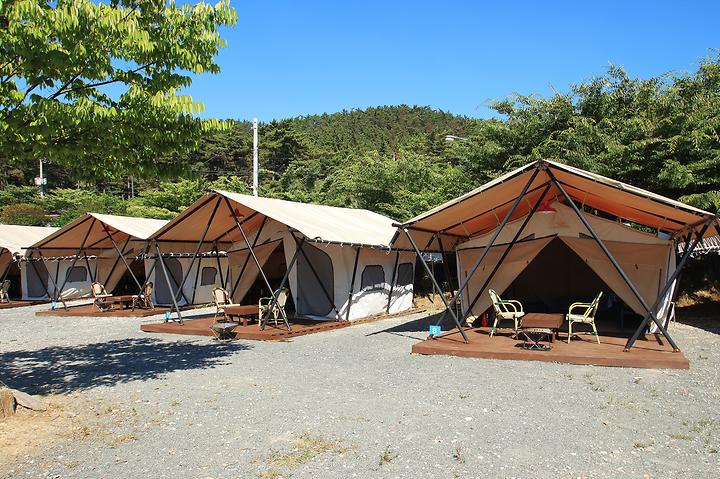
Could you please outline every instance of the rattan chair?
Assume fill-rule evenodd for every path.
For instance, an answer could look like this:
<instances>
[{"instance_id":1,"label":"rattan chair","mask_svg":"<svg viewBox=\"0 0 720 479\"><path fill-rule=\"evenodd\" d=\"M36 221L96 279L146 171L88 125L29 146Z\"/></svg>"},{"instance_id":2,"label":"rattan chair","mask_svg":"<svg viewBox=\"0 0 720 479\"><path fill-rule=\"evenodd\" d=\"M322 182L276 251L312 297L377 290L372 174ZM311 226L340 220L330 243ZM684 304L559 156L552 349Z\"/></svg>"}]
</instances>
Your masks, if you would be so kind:
<instances>
[{"instance_id":1,"label":"rattan chair","mask_svg":"<svg viewBox=\"0 0 720 479\"><path fill-rule=\"evenodd\" d=\"M154 286L153 282L148 282L143 286L143 291L133 298L132 306L132 310L135 310L136 308L149 309L154 309L154 304L152 300L152 295Z\"/></svg>"},{"instance_id":2,"label":"rattan chair","mask_svg":"<svg viewBox=\"0 0 720 479\"><path fill-rule=\"evenodd\" d=\"M286 288L282 288L274 292L274 294L277 300L271 312L275 324L277 327L280 310L282 310L283 316L285 316L285 308L289 294L289 290ZM270 306L273 302L273 298L271 297L260 298L258 305L258 312L259 324L262 325L262 319L269 310Z\"/></svg>"},{"instance_id":3,"label":"rattan chair","mask_svg":"<svg viewBox=\"0 0 720 479\"><path fill-rule=\"evenodd\" d=\"M497 328L498 322L501 320L512 320L514 324L514 330L516 334L520 323L520 320L525 313L522 304L516 300L503 300L493 289L489 289L489 294L491 298L495 314L494 322L489 336L492 337Z\"/></svg>"},{"instance_id":4,"label":"rattan chair","mask_svg":"<svg viewBox=\"0 0 720 479\"><path fill-rule=\"evenodd\" d=\"M569 308L566 318L568 322L568 342L569 344L573 335L572 330L573 324L576 323L590 324L591 325L598 344L600 344L600 342L595 323L595 317L602 294L602 290L591 303L587 303L577 302L572 304ZM580 310L580 312L573 313L574 310Z\"/></svg>"},{"instance_id":5,"label":"rattan chair","mask_svg":"<svg viewBox=\"0 0 720 479\"><path fill-rule=\"evenodd\" d=\"M2 284L0 287L0 303L9 303L10 301L9 293L11 282L7 279L2 282Z\"/></svg>"}]
</instances>

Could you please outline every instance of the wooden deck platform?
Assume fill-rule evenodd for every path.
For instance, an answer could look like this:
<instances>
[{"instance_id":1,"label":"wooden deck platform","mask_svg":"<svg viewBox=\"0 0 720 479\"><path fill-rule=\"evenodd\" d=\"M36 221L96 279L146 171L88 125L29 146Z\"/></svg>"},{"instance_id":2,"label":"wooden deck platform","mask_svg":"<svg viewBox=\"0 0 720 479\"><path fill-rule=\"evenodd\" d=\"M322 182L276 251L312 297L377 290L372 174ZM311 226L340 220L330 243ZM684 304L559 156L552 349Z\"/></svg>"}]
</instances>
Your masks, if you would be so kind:
<instances>
[{"instance_id":1,"label":"wooden deck platform","mask_svg":"<svg viewBox=\"0 0 720 479\"><path fill-rule=\"evenodd\" d=\"M299 336L347 327L352 323L336 321L317 321L295 319L291 320L291 332L278 322L278 327L269 322L263 331L259 329L257 322L251 322L246 326L238 325L233 331L234 339L280 341ZM141 330L145 332L208 336L214 336L210 328L214 321L212 317L205 318L185 320L183 324L172 322L142 324Z\"/></svg>"},{"instance_id":2,"label":"wooden deck platform","mask_svg":"<svg viewBox=\"0 0 720 479\"><path fill-rule=\"evenodd\" d=\"M31 306L41 304L50 303L47 301L38 301L16 300L12 300L8 303L0 303L0 309L8 309L22 307Z\"/></svg>"},{"instance_id":3,"label":"wooden deck platform","mask_svg":"<svg viewBox=\"0 0 720 479\"><path fill-rule=\"evenodd\" d=\"M412 346L412 353L427 355L448 355L489 359L539 361L602 366L651 368L689 369L689 360L680 352L674 352L664 338L651 335L639 338L629 353L623 351L627 338L622 336L600 336L601 345L596 343L594 336L581 334L568 345L564 332L552 344L552 349L548 351L526 350L519 347L522 341L513 339L510 332L497 333L490 339L489 328L473 328L465 330L470 342L466 344L457 330L442 335L435 339L428 339Z\"/></svg>"},{"instance_id":4,"label":"wooden deck platform","mask_svg":"<svg viewBox=\"0 0 720 479\"><path fill-rule=\"evenodd\" d=\"M121 309L114 307L105 312L101 312L91 303L87 304L68 306L66 311L60 303L55 310L50 309L36 312L36 316L73 317L145 317L163 314L170 309L166 307L156 307L152 310L139 308L134 310L130 309Z\"/></svg>"}]
</instances>

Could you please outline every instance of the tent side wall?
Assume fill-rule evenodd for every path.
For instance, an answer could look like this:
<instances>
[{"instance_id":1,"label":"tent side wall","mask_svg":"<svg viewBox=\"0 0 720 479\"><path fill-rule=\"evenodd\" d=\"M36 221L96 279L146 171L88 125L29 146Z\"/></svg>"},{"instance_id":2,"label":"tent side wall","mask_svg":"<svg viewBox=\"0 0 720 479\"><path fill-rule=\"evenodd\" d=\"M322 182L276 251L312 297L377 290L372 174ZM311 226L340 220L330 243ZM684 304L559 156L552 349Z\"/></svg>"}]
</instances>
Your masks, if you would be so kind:
<instances>
[{"instance_id":1,"label":"tent side wall","mask_svg":"<svg viewBox=\"0 0 720 479\"><path fill-rule=\"evenodd\" d=\"M332 288L329 292L342 320L348 317L347 310L350 304L349 320L358 319L386 312L395 262L395 253L386 250L361 247L357 268L351 304L349 298L356 251L356 247L331 244L324 245L307 242L303 246L319 276L329 275L330 271L323 271L324 263L332 266ZM320 313L317 309L325 309L327 301L311 270L297 265L291 271L289 281L291 290L298 314L318 319L332 320L337 319L334 308L328 307L329 311ZM398 270L402 271L403 275L396 275L396 285L400 279L404 284L394 287L390 305L390 313L396 313L412 307L413 291L412 273L414 266L414 252L401 252L398 261ZM296 250L296 242L288 232L283 240L287 264L289 265ZM311 287L312 297L306 292ZM324 255L329 260L323 262ZM297 263L301 261L301 253Z\"/></svg>"},{"instance_id":2,"label":"tent side wall","mask_svg":"<svg viewBox=\"0 0 720 479\"><path fill-rule=\"evenodd\" d=\"M92 278L97 277L97 261L93 258L86 263L84 259L78 259L73 267L71 259L39 261L35 261L35 267L42 272L43 264L47 271L48 277L44 284L40 284L38 277L29 261L22 261L21 266L21 276L23 296L22 300L48 300L45 288L52 293L56 284L59 288L67 277L67 281L63 289L61 297L66 300L90 297L92 294L91 290ZM86 268L89 262L90 269Z\"/></svg>"},{"instance_id":3,"label":"tent side wall","mask_svg":"<svg viewBox=\"0 0 720 479\"><path fill-rule=\"evenodd\" d=\"M178 294L178 305L187 305L190 300L194 305L213 303L212 292L215 287L222 287L232 284L232 273L229 267L228 257L220 257L220 269L218 269L218 262L216 257L197 257L185 282L182 287L183 295ZM157 258L145 259L145 271L150 273L147 279L154 284L153 297L153 302L158 305L168 306L172 302L165 286L166 282L162 267ZM186 257L164 257L167 266L171 277L171 282L175 279L180 282L191 266L192 258ZM176 284L172 283L172 290L177 291Z\"/></svg>"}]
</instances>

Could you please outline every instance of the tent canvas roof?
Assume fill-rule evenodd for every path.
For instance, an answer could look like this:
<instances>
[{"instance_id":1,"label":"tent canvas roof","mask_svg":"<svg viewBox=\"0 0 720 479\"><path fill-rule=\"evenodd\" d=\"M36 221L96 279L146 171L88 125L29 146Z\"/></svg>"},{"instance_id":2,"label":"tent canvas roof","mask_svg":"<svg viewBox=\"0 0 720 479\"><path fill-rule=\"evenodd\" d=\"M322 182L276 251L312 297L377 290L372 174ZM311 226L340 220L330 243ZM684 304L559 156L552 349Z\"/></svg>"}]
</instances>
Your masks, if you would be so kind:
<instances>
[{"instance_id":1,"label":"tent canvas roof","mask_svg":"<svg viewBox=\"0 0 720 479\"><path fill-rule=\"evenodd\" d=\"M572 199L587 206L635 223L675 235L707 219L714 218L714 214L615 180L570 166L546 160L538 160L506 174L466 194L437 207L406 222L403 226L420 231L440 232L450 237L466 239L493 230L510 209L535 170L541 169L528 189L524 199L513 214L512 220L525 216L542 194L546 186L551 185L544 198L562 197L560 191L551 181L551 172ZM397 246L405 246L406 239L400 236L396 240ZM713 226L707 234L717 234ZM423 241L420 233L418 241Z\"/></svg>"},{"instance_id":2,"label":"tent canvas roof","mask_svg":"<svg viewBox=\"0 0 720 479\"><path fill-rule=\"evenodd\" d=\"M93 213L87 213L56 231L49 236L32 244L32 249L79 249L86 234L90 231L85 244L86 249L108 249L113 248L112 242L108 237L103 225L105 225L115 241L119 243L128 239L135 240L147 240L153 233L166 224L168 220L162 220Z\"/></svg>"},{"instance_id":3,"label":"tent canvas roof","mask_svg":"<svg viewBox=\"0 0 720 479\"><path fill-rule=\"evenodd\" d=\"M55 227L45 227L14 225L0 225L0 248L8 250L12 254L24 254L27 247L50 235L59 229Z\"/></svg>"},{"instance_id":4,"label":"tent canvas roof","mask_svg":"<svg viewBox=\"0 0 720 479\"><path fill-rule=\"evenodd\" d=\"M258 197L219 190L213 190L183 212L155 234L152 238L158 241L183 242L193 243L199 240L206 225L210 223L205 242L231 243L242 241L240 233L236 230L233 216L228 209L225 199L229 201L235 214L242 223L246 232L255 231L266 217L296 230L309 239L318 241L376 246L388 246L396 231L393 220L384 216L367 210L335 207Z\"/></svg>"}]
</instances>

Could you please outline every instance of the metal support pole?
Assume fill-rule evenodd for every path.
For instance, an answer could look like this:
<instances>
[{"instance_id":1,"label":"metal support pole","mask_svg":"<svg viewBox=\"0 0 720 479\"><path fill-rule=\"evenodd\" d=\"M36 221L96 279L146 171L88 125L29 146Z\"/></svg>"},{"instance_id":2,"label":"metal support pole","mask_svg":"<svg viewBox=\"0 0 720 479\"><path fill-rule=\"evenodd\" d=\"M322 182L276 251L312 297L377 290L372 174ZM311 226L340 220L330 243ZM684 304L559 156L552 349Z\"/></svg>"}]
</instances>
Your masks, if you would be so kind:
<instances>
[{"instance_id":1,"label":"metal support pole","mask_svg":"<svg viewBox=\"0 0 720 479\"><path fill-rule=\"evenodd\" d=\"M398 250L394 261L393 272L391 281L390 286L390 290L388 296L388 300L386 308L386 314L389 314L389 312L391 305L392 296L397 276L398 260L399 262L400 251Z\"/></svg>"},{"instance_id":2,"label":"metal support pole","mask_svg":"<svg viewBox=\"0 0 720 479\"><path fill-rule=\"evenodd\" d=\"M234 286L233 287L230 295L231 299L234 295L248 264L250 259L249 253L244 262ZM265 216L257 232L253 241L252 248L256 248L255 247L258 241L261 233L267 221L267 216Z\"/></svg>"},{"instance_id":3,"label":"metal support pole","mask_svg":"<svg viewBox=\"0 0 720 479\"><path fill-rule=\"evenodd\" d=\"M256 117L253 120L253 179L252 192L254 196L258 196L259 176L258 172L259 170L258 145L258 121Z\"/></svg>"},{"instance_id":4,"label":"metal support pole","mask_svg":"<svg viewBox=\"0 0 720 479\"><path fill-rule=\"evenodd\" d=\"M178 286L178 291L173 293L175 300L177 300L178 292L183 292L182 291L183 286L187 280L197 257L202 246L204 242L208 231L211 225L219 206L221 202L221 198L219 196L206 225L199 241L194 252L192 259L189 266L184 274L180 283ZM185 298L186 302L187 300L186 296Z\"/></svg>"},{"instance_id":5,"label":"metal support pole","mask_svg":"<svg viewBox=\"0 0 720 479\"><path fill-rule=\"evenodd\" d=\"M75 266L80 255L83 251L87 240L89 236L96 221L97 220L93 217L89 227L83 239L80 247L78 251L73 260L69 269L71 271ZM63 304L64 309L68 309L64 301L61 297L62 296L62 292L67 282L68 276L66 272L65 278L61 285L57 294L61 298L59 298Z\"/></svg>"},{"instance_id":6,"label":"metal support pole","mask_svg":"<svg viewBox=\"0 0 720 479\"><path fill-rule=\"evenodd\" d=\"M263 269L261 264L256 256L252 247L250 247L250 242L228 198L227 197L223 197L228 208L245 242L249 248L249 252L253 259L263 280L268 288L273 301L276 301L276 296ZM280 311L287 328L290 329L289 322L283 308L279 308Z\"/></svg>"},{"instance_id":7,"label":"metal support pole","mask_svg":"<svg viewBox=\"0 0 720 479\"><path fill-rule=\"evenodd\" d=\"M116 242L110 233L105 223L101 223L105 232L112 243L113 246L117 253L124 264L127 270L131 275L138 288L142 293L142 287L139 281L133 272L129 264L124 256L123 252L126 246L129 242L130 238L129 236L122 250L118 247Z\"/></svg>"},{"instance_id":8,"label":"metal support pole","mask_svg":"<svg viewBox=\"0 0 720 479\"><path fill-rule=\"evenodd\" d=\"M554 175L549 168L546 172L560 192L598 244L621 276L626 284L631 290L641 304L650 315L675 351L679 351L678 347L669 335L667 331L664 327L654 316L647 303L604 243L600 238L587 220L577 207L571 198Z\"/></svg>"},{"instance_id":9,"label":"metal support pole","mask_svg":"<svg viewBox=\"0 0 720 479\"><path fill-rule=\"evenodd\" d=\"M193 286L193 291L191 297L192 304L194 304L195 303L196 291L198 287L198 282L200 278L201 272L201 268L202 258L201 256L198 260L197 264L196 275L195 280Z\"/></svg>"},{"instance_id":10,"label":"metal support pole","mask_svg":"<svg viewBox=\"0 0 720 479\"><path fill-rule=\"evenodd\" d=\"M282 289L288 281L290 273L296 262L300 252L299 248L297 248L291 260L286 269L286 271L279 286L278 290ZM273 296L267 312L265 316L259 319L261 330L263 330L272 310L277 304L277 298ZM303 237L300 243L300 247L304 244L305 237ZM288 325L288 331L290 328Z\"/></svg>"},{"instance_id":11,"label":"metal support pole","mask_svg":"<svg viewBox=\"0 0 720 479\"><path fill-rule=\"evenodd\" d=\"M120 257L116 258L115 257L115 261L110 269L110 271L105 279L106 284L110 279L115 271L115 269L120 261ZM129 242L130 244L130 238L128 235L128 237L125 241L121 250L124 255L125 253L125 247L126 249ZM98 273L98 277L100 276Z\"/></svg>"},{"instance_id":12,"label":"metal support pole","mask_svg":"<svg viewBox=\"0 0 720 479\"><path fill-rule=\"evenodd\" d=\"M473 276L508 222L512 216L531 185L539 173L541 168L540 164L537 165L529 180L525 185L500 224L496 229L487 245L466 276L463 282L459 287L457 291L448 304L456 305L458 299L468 285L470 280ZM447 309L440 317L437 323L439 326L446 316Z\"/></svg>"},{"instance_id":13,"label":"metal support pole","mask_svg":"<svg viewBox=\"0 0 720 479\"><path fill-rule=\"evenodd\" d=\"M454 286L453 279L450 272L449 265L447 260L447 256L442 242L441 236L438 234L436 237L443 262L444 271L448 285L449 290L448 291L451 295L454 294L455 289Z\"/></svg>"},{"instance_id":14,"label":"metal support pole","mask_svg":"<svg viewBox=\"0 0 720 479\"><path fill-rule=\"evenodd\" d=\"M496 263L493 269L475 296L463 315L462 320L465 320L470 314L475 305L504 261L512 248L515 244L532 217L533 217L544 198L546 193L551 188L549 183L542 194L532 208L517 231L500 258Z\"/></svg>"},{"instance_id":15,"label":"metal support pole","mask_svg":"<svg viewBox=\"0 0 720 479\"><path fill-rule=\"evenodd\" d=\"M354 260L354 264L353 268L352 277L350 284L349 292L348 297L348 303L346 311L346 321L349 321L350 311L352 304L354 290L354 286L356 277L358 263L360 252L360 247L356 247L356 252Z\"/></svg>"},{"instance_id":16,"label":"metal support pole","mask_svg":"<svg viewBox=\"0 0 720 479\"><path fill-rule=\"evenodd\" d=\"M655 311L668 291L672 287L672 283L678 278L691 254L702 239L710 224L708 221L691 245L686 249L680 262L671 276L667 281L657 299L646 315L641 323L634 333L632 337L628 340L624 349L627 353L634 343L652 318L659 326L659 322L655 316ZM667 336L666 333L663 333L676 351L678 350Z\"/></svg>"},{"instance_id":17,"label":"metal support pole","mask_svg":"<svg viewBox=\"0 0 720 479\"><path fill-rule=\"evenodd\" d=\"M213 251L215 255L216 259L218 273L220 276L220 282L223 289L225 289L226 285L226 283L225 279L223 275L220 258L219 253L217 246L217 242L213 243Z\"/></svg>"},{"instance_id":18,"label":"metal support pole","mask_svg":"<svg viewBox=\"0 0 720 479\"><path fill-rule=\"evenodd\" d=\"M334 302L334 299L327 290L325 286L322 282L314 266L308 257L304 250L300 249L300 252L307 262L310 269L321 288L326 298L329 302L336 314L337 321L342 321L342 318L337 307ZM291 233L297 245L299 241L297 237L292 233Z\"/></svg>"},{"instance_id":19,"label":"metal support pole","mask_svg":"<svg viewBox=\"0 0 720 479\"><path fill-rule=\"evenodd\" d=\"M162 253L157 242L155 242L155 246L156 250L166 282L170 291L172 303L178 316L179 323L183 324L182 316L177 302L176 295L172 293L172 288L170 280L170 276L163 258ZM170 311L172 314L172 306Z\"/></svg>"},{"instance_id":20,"label":"metal support pole","mask_svg":"<svg viewBox=\"0 0 720 479\"><path fill-rule=\"evenodd\" d=\"M415 242L412 238L407 229L403 227L403 231L406 235L416 253L417 257L423 265L431 280L439 290L439 287L436 280L432 274L431 270L423 259L421 254ZM443 318L446 311L449 311L453 318L466 344L469 340L456 315L444 295L440 295L441 299L445 305L446 309L443 313Z\"/></svg>"}]
</instances>

